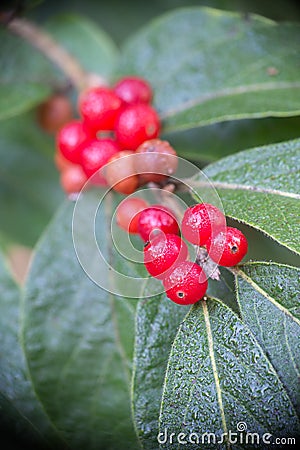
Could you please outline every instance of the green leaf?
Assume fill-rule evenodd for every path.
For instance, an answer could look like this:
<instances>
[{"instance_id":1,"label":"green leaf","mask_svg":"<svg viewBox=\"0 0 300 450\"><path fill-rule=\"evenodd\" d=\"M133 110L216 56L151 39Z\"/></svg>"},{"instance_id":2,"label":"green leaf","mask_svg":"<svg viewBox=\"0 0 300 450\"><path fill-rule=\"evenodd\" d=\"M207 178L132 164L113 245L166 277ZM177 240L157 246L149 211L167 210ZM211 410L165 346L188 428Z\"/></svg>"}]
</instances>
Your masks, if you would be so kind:
<instances>
[{"instance_id":1,"label":"green leaf","mask_svg":"<svg viewBox=\"0 0 300 450\"><path fill-rule=\"evenodd\" d=\"M299 343L300 327L300 301L299 297L300 287L300 269L282 265L267 263L250 263L236 269L236 288L237 296L243 321L249 327L272 364L285 388L296 410L300 412L299 375L300 347Z\"/></svg>"},{"instance_id":2,"label":"green leaf","mask_svg":"<svg viewBox=\"0 0 300 450\"><path fill-rule=\"evenodd\" d=\"M66 14L51 20L45 27L57 41L78 60L85 70L97 73L104 77L110 77L114 68L118 53L117 47L108 35L94 23L86 18L71 14Z\"/></svg>"},{"instance_id":3,"label":"green leaf","mask_svg":"<svg viewBox=\"0 0 300 450\"><path fill-rule=\"evenodd\" d=\"M0 52L0 120L12 117L27 111L47 97L56 86L62 83L65 76L43 55L36 49L20 38L11 34L6 30L0 28L0 39L1 43ZM79 17L66 15L52 20L48 26L49 33L65 48L73 55L86 70L95 72L105 77L110 75L114 65L117 53L115 45L105 33L90 21Z\"/></svg>"},{"instance_id":4,"label":"green leaf","mask_svg":"<svg viewBox=\"0 0 300 450\"><path fill-rule=\"evenodd\" d=\"M0 38L1 42L0 53L0 83L1 87L0 106L1 115L0 119L6 119L22 113L30 109L39 103L51 93L51 85L55 85L54 68L49 61L35 49L34 49L22 39L10 34L6 29L0 29Z\"/></svg>"},{"instance_id":5,"label":"green leaf","mask_svg":"<svg viewBox=\"0 0 300 450\"><path fill-rule=\"evenodd\" d=\"M51 94L51 88L48 86L44 86L37 83L24 82L16 83L6 83L0 85L0 120L4 120L23 113L40 103Z\"/></svg>"},{"instance_id":6,"label":"green leaf","mask_svg":"<svg viewBox=\"0 0 300 450\"><path fill-rule=\"evenodd\" d=\"M223 157L245 149L298 138L300 125L300 116L295 117L275 118L249 119L245 120L229 121L177 132L164 134L164 138L170 141L180 156L196 162L204 163L213 162Z\"/></svg>"},{"instance_id":7,"label":"green leaf","mask_svg":"<svg viewBox=\"0 0 300 450\"><path fill-rule=\"evenodd\" d=\"M220 442L218 448L230 448L230 437L238 437L233 448L245 448L245 433L240 433L241 425L250 433L257 433L262 444L263 435L269 433L273 439L277 437L296 437L300 431L299 422L289 398L274 369L248 327L227 307L217 300L209 299L196 304L181 325L171 351L165 383L160 418L160 433L159 437L161 444L169 437L163 448L173 448L175 442L178 448L194 449L196 443L209 448L216 448L216 441ZM179 445L177 437L186 441L186 445ZM170 433L174 433L172 445L170 442ZM194 444L189 443L191 438Z\"/></svg>"},{"instance_id":8,"label":"green leaf","mask_svg":"<svg viewBox=\"0 0 300 450\"><path fill-rule=\"evenodd\" d=\"M298 44L300 29L298 24L278 24L262 17L251 15L246 17L236 13L226 12L214 9L197 7L175 10L153 21L130 39L123 49L119 73L136 73L148 79L153 86L155 94L155 105L163 118L165 131L184 129L227 120L255 117L299 115L300 110L300 81Z\"/></svg>"},{"instance_id":9,"label":"green leaf","mask_svg":"<svg viewBox=\"0 0 300 450\"><path fill-rule=\"evenodd\" d=\"M3 121L1 125L0 148L1 165L0 170L0 208L2 212L0 219L0 226L1 232L8 236L11 240L16 241L24 245L31 246L35 243L59 204L63 201L64 196L59 184L59 176L53 162L53 141L37 128L32 115L21 115L15 118Z\"/></svg>"},{"instance_id":10,"label":"green leaf","mask_svg":"<svg viewBox=\"0 0 300 450\"><path fill-rule=\"evenodd\" d=\"M51 424L36 396L29 378L23 349L19 336L20 332L19 328L21 316L20 293L19 289L13 281L5 266L1 254L0 256L0 282L1 288L0 311L0 339L1 343L0 360L0 427L2 440L7 443L7 439L13 439L14 443L19 442L20 449L22 445L28 445L32 448L42 449L49 448L61 448L61 444L56 437Z\"/></svg>"},{"instance_id":11,"label":"green leaf","mask_svg":"<svg viewBox=\"0 0 300 450\"><path fill-rule=\"evenodd\" d=\"M66 203L59 212L38 245L31 269L26 290L24 313L24 340L31 376L37 393L45 409L63 436L73 448L99 449L136 448L136 440L130 415L130 396L131 360L134 341L134 316L136 300L120 298L99 287L90 279L77 259L72 238L72 229L73 203ZM102 209L99 213L97 224L98 232L104 243L100 247L102 254L109 263L111 256L108 240L110 229L110 198L106 198L104 207L106 215ZM95 257L88 245L89 222L94 222L94 216L85 216L84 211L77 237L87 243L86 249L90 261ZM104 263L98 263L94 258L94 267L100 279L107 277ZM91 191L87 196L88 207L97 205L100 196ZM97 248L94 244L94 252L97 253Z\"/></svg>"},{"instance_id":12,"label":"green leaf","mask_svg":"<svg viewBox=\"0 0 300 450\"><path fill-rule=\"evenodd\" d=\"M142 444L142 447L146 449L157 449L158 419L163 385L170 349L178 328L189 308L177 305L166 298L164 294L155 297L142 299L138 304L136 320L136 335L133 380L133 412L136 430Z\"/></svg>"},{"instance_id":13,"label":"green leaf","mask_svg":"<svg viewBox=\"0 0 300 450\"><path fill-rule=\"evenodd\" d=\"M241 152L223 159L206 167L204 171L214 185L221 199L226 215L262 231L269 236L292 251L300 254L300 231L299 227L300 205L300 197L299 193L300 181L299 159L300 155L300 140L291 141L253 149ZM196 196L200 195L207 186L195 180L185 180L195 190Z\"/></svg>"}]
</instances>

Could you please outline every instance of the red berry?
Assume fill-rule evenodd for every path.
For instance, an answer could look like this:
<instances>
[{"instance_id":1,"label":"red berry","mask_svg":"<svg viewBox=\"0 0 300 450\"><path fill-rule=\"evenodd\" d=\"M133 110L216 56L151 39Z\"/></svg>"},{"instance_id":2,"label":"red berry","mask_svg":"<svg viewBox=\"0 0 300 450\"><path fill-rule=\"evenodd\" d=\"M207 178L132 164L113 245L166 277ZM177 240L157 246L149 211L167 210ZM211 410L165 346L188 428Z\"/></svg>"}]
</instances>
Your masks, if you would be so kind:
<instances>
[{"instance_id":1,"label":"red berry","mask_svg":"<svg viewBox=\"0 0 300 450\"><path fill-rule=\"evenodd\" d=\"M169 299L176 303L183 305L193 304L202 299L206 292L208 287L208 284L206 274L200 266L190 261L184 261L175 266L174 270L163 280L163 284Z\"/></svg>"},{"instance_id":2,"label":"red berry","mask_svg":"<svg viewBox=\"0 0 300 450\"><path fill-rule=\"evenodd\" d=\"M64 125L72 119L72 106L68 98L61 94L55 94L48 99L39 106L37 110L37 118L38 122L42 129L50 133L55 133Z\"/></svg>"},{"instance_id":3,"label":"red berry","mask_svg":"<svg viewBox=\"0 0 300 450\"><path fill-rule=\"evenodd\" d=\"M136 154L143 155L135 158L135 166L140 179L140 184L151 182L150 181L158 183L164 180L166 176L170 176L174 174L178 165L178 160L176 152L168 141L164 141L159 139L152 139L142 143L136 150Z\"/></svg>"},{"instance_id":4,"label":"red berry","mask_svg":"<svg viewBox=\"0 0 300 450\"><path fill-rule=\"evenodd\" d=\"M160 129L160 121L157 112L149 105L140 103L138 104L130 105L123 109L116 120L115 125L115 130L117 139L121 147L127 149L136 150L138 146L146 140L152 139L158 136Z\"/></svg>"},{"instance_id":5,"label":"red berry","mask_svg":"<svg viewBox=\"0 0 300 450\"><path fill-rule=\"evenodd\" d=\"M137 188L139 184L138 176L136 174L133 162L133 156L134 152L128 150L119 152L110 158L106 167L105 166L104 175L109 186L110 186L116 191L128 195L134 192Z\"/></svg>"},{"instance_id":6,"label":"red berry","mask_svg":"<svg viewBox=\"0 0 300 450\"><path fill-rule=\"evenodd\" d=\"M141 211L149 206L147 202L141 198L135 197L130 197L132 198L127 198L122 201L118 206L116 212L116 220L118 225L125 230L130 233L138 234L138 222Z\"/></svg>"},{"instance_id":7,"label":"red berry","mask_svg":"<svg viewBox=\"0 0 300 450\"><path fill-rule=\"evenodd\" d=\"M71 164L62 171L60 179L61 185L64 190L67 194L79 193L84 186L87 180L87 177L80 165Z\"/></svg>"},{"instance_id":8,"label":"red berry","mask_svg":"<svg viewBox=\"0 0 300 450\"><path fill-rule=\"evenodd\" d=\"M208 253L211 259L215 262L222 266L229 267L233 266L239 263L243 258L246 254L248 250L248 243L246 238L244 234L239 230L235 228L231 227L227 227L225 231L221 232L212 238L208 240L206 245Z\"/></svg>"},{"instance_id":9,"label":"red berry","mask_svg":"<svg viewBox=\"0 0 300 450\"><path fill-rule=\"evenodd\" d=\"M188 255L188 249L186 243L177 235L160 233L148 242L144 248L144 263L147 270L152 276L161 279L167 276L169 272L173 269L174 265L186 260Z\"/></svg>"},{"instance_id":10,"label":"red berry","mask_svg":"<svg viewBox=\"0 0 300 450\"><path fill-rule=\"evenodd\" d=\"M57 136L57 148L66 159L76 164L80 164L81 155L81 151L80 146L89 136L82 123L77 120L73 120L61 128Z\"/></svg>"},{"instance_id":11,"label":"red berry","mask_svg":"<svg viewBox=\"0 0 300 450\"><path fill-rule=\"evenodd\" d=\"M114 87L114 91L117 95L124 102L129 104L138 103L150 103L152 96L152 90L150 85L147 81L142 78L135 76L131 76L129 77L125 77L118 81Z\"/></svg>"},{"instance_id":12,"label":"red berry","mask_svg":"<svg viewBox=\"0 0 300 450\"><path fill-rule=\"evenodd\" d=\"M176 219L172 211L165 207L160 205L154 205L150 207L143 210L140 215L138 223L138 231L142 239L146 242L150 240L150 234L155 230L159 230L166 234L179 234L179 227Z\"/></svg>"},{"instance_id":13,"label":"red berry","mask_svg":"<svg viewBox=\"0 0 300 450\"><path fill-rule=\"evenodd\" d=\"M122 105L121 99L115 94L113 90L105 87L93 87L82 93L79 98L78 107L79 111L83 118L88 128L94 131L103 130L113 130L115 121Z\"/></svg>"},{"instance_id":14,"label":"red berry","mask_svg":"<svg viewBox=\"0 0 300 450\"><path fill-rule=\"evenodd\" d=\"M182 222L182 234L187 240L193 244L201 246L206 244L207 240L211 237L212 234L215 235L220 231L224 230L226 226L226 221L225 217L221 211L213 205L206 203L202 203L190 207L186 210Z\"/></svg>"},{"instance_id":15,"label":"red berry","mask_svg":"<svg viewBox=\"0 0 300 450\"><path fill-rule=\"evenodd\" d=\"M111 157L119 151L119 147L115 141L111 139L101 139L99 140L95 139L93 140L89 140L82 144L81 149L81 164L84 171L89 178L91 176L106 164Z\"/></svg>"}]
</instances>

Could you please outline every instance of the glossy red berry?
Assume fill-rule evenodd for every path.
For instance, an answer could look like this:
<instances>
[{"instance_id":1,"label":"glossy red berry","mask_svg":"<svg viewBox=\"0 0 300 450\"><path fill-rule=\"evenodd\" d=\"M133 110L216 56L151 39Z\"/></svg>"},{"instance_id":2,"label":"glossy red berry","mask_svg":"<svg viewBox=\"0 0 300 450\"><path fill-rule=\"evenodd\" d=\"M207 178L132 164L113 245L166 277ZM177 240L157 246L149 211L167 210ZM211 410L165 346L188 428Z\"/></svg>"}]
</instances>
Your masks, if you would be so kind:
<instances>
[{"instance_id":1,"label":"glossy red berry","mask_svg":"<svg viewBox=\"0 0 300 450\"><path fill-rule=\"evenodd\" d=\"M61 185L64 191L69 194L79 193L84 186L87 180L87 177L80 165L71 164L62 171L60 179Z\"/></svg>"},{"instance_id":2,"label":"glossy red berry","mask_svg":"<svg viewBox=\"0 0 300 450\"><path fill-rule=\"evenodd\" d=\"M39 106L37 110L37 120L41 128L46 131L50 133L54 133L58 131L62 126L69 122L72 118L72 106L70 100L65 95L59 94L55 94L48 99Z\"/></svg>"},{"instance_id":3,"label":"glossy red berry","mask_svg":"<svg viewBox=\"0 0 300 450\"><path fill-rule=\"evenodd\" d=\"M117 192L129 195L134 192L137 188L139 184L138 176L136 174L133 162L132 156L135 152L127 150L129 151L121 151L111 157L104 169L104 175L109 186L110 186Z\"/></svg>"},{"instance_id":4,"label":"glossy red berry","mask_svg":"<svg viewBox=\"0 0 300 450\"><path fill-rule=\"evenodd\" d=\"M193 304L202 299L206 292L208 287L208 284L206 274L200 266L190 261L184 261L175 266L174 270L164 278L163 283L167 295L169 299L176 303L183 305Z\"/></svg>"},{"instance_id":5,"label":"glossy red berry","mask_svg":"<svg viewBox=\"0 0 300 450\"><path fill-rule=\"evenodd\" d=\"M174 174L178 165L178 158L176 152L168 141L157 139L152 139L142 143L136 150L136 154L141 156L135 158L135 166L140 179L140 184L144 184L151 181L157 183L163 181L166 177Z\"/></svg>"},{"instance_id":6,"label":"glossy red berry","mask_svg":"<svg viewBox=\"0 0 300 450\"><path fill-rule=\"evenodd\" d=\"M58 149L64 157L66 159L72 162L72 163L79 164L81 159L81 151L80 147L83 142L90 137L88 134L82 123L78 120L73 120L60 129L57 135L56 144Z\"/></svg>"},{"instance_id":7,"label":"glossy red berry","mask_svg":"<svg viewBox=\"0 0 300 450\"><path fill-rule=\"evenodd\" d=\"M190 207L186 210L182 221L181 228L183 236L190 242L193 244L201 246L205 245L207 241L210 237L225 229L226 225L226 219L222 212L216 207L207 203L201 203Z\"/></svg>"},{"instance_id":8,"label":"glossy red berry","mask_svg":"<svg viewBox=\"0 0 300 450\"><path fill-rule=\"evenodd\" d=\"M127 198L122 201L118 206L116 212L116 219L118 226L130 233L137 234L138 232L138 222L141 211L147 208L149 205L146 201L141 198L135 197L130 197L132 198Z\"/></svg>"},{"instance_id":9,"label":"glossy red berry","mask_svg":"<svg viewBox=\"0 0 300 450\"><path fill-rule=\"evenodd\" d=\"M88 128L95 132L102 130L113 130L116 118L122 106L122 100L115 94L113 90L106 87L93 87L81 93L78 103L78 109Z\"/></svg>"},{"instance_id":10,"label":"glossy red berry","mask_svg":"<svg viewBox=\"0 0 300 450\"><path fill-rule=\"evenodd\" d=\"M119 151L119 147L115 141L111 139L92 139L94 140L89 140L82 144L81 149L81 165L84 171L88 177L90 177L107 163L109 159Z\"/></svg>"},{"instance_id":11,"label":"glossy red berry","mask_svg":"<svg viewBox=\"0 0 300 450\"><path fill-rule=\"evenodd\" d=\"M160 205L154 205L146 209L141 212L138 223L138 231L142 239L146 242L150 240L152 232L156 232L159 230L166 234L179 234L179 227L175 216L172 211L165 207Z\"/></svg>"},{"instance_id":12,"label":"glossy red berry","mask_svg":"<svg viewBox=\"0 0 300 450\"><path fill-rule=\"evenodd\" d=\"M114 92L116 93L118 97L122 99L122 101L128 104L141 103L150 103L152 98L152 90L150 85L147 81L142 78L135 76L129 76L121 79L117 82L114 88Z\"/></svg>"},{"instance_id":13,"label":"glossy red berry","mask_svg":"<svg viewBox=\"0 0 300 450\"><path fill-rule=\"evenodd\" d=\"M138 104L130 105L123 109L117 118L115 124L116 137L121 147L125 149L136 150L138 146L146 140L152 139L158 136L160 129L160 120L157 112L149 105L140 103Z\"/></svg>"},{"instance_id":14,"label":"glossy red berry","mask_svg":"<svg viewBox=\"0 0 300 450\"><path fill-rule=\"evenodd\" d=\"M248 243L246 238L244 234L238 229L231 227L227 227L226 230L218 234L213 238L208 240L206 245L208 253L211 259L215 262L222 266L229 267L233 266L239 263L243 258L246 254L248 250Z\"/></svg>"},{"instance_id":15,"label":"glossy red berry","mask_svg":"<svg viewBox=\"0 0 300 450\"><path fill-rule=\"evenodd\" d=\"M167 276L169 272L173 269L174 265L186 260L188 256L188 249L186 243L177 235L160 233L144 246L144 263L147 270L152 276L161 279Z\"/></svg>"}]
</instances>

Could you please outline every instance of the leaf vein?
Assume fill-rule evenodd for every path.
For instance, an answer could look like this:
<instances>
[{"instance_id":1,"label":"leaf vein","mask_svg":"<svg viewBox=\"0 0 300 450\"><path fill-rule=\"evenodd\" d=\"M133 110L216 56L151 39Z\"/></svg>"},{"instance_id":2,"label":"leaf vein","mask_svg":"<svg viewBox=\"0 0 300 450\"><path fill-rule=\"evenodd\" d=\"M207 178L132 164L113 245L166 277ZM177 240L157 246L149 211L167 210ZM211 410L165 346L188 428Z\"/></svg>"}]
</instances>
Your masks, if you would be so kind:
<instances>
[{"instance_id":1,"label":"leaf vein","mask_svg":"<svg viewBox=\"0 0 300 450\"><path fill-rule=\"evenodd\" d=\"M212 181L212 183L215 188L233 190L240 190L249 191L266 194L277 195L281 196L295 199L300 200L300 195L292 192L288 192L276 189L266 188L260 186L256 186L237 183L222 182L216 181ZM189 185L194 188L209 187L212 185L208 183L200 181L188 180Z\"/></svg>"},{"instance_id":2,"label":"leaf vein","mask_svg":"<svg viewBox=\"0 0 300 450\"><path fill-rule=\"evenodd\" d=\"M164 120L186 110L205 103L211 100L223 97L235 96L243 94L252 93L258 92L266 90L266 91L276 89L291 89L300 88L300 82L283 82L279 82L257 83L248 85L244 85L228 88L217 90L213 92L209 92L191 100L187 101L183 103L178 107L170 110L161 115L162 120Z\"/></svg>"},{"instance_id":3,"label":"leaf vein","mask_svg":"<svg viewBox=\"0 0 300 450\"><path fill-rule=\"evenodd\" d=\"M222 391L220 386L220 382L217 368L215 359L213 337L210 322L209 314L206 301L202 301L202 305L205 322L207 333L209 352L214 377L215 381L217 395L221 416L222 424L225 436L228 436L228 432L225 414L222 397ZM226 446L229 450L231 447L229 441L226 441Z\"/></svg>"},{"instance_id":4,"label":"leaf vein","mask_svg":"<svg viewBox=\"0 0 300 450\"><path fill-rule=\"evenodd\" d=\"M291 312L272 297L263 289L249 277L241 270L241 269L237 268L233 271L242 278L248 283L258 292L268 300L282 312L300 326L300 320L291 314Z\"/></svg>"}]
</instances>

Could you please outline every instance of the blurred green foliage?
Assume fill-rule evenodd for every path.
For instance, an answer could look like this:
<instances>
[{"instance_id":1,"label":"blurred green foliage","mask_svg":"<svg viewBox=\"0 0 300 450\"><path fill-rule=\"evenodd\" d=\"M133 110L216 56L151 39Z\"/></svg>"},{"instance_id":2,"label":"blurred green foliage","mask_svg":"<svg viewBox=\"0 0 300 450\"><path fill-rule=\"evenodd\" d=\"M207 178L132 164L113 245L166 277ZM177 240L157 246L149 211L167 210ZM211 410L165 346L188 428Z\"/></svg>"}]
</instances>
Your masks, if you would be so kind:
<instances>
[{"instance_id":1,"label":"blurred green foliage","mask_svg":"<svg viewBox=\"0 0 300 450\"><path fill-rule=\"evenodd\" d=\"M278 0L274 1L270 0L154 0L146 2L141 0L112 0L108 1L98 0L63 0L57 1L45 0L38 3L38 7L32 8L32 0L28 4L30 16L41 23L56 14L76 12L87 16L94 20L100 26L110 34L117 43L120 43L131 34L133 30L136 30L143 26L151 19L170 10L181 7L194 6L206 6L213 7L225 10L238 11L246 14L251 12L266 16L274 20L287 20L296 21L300 19L300 11L299 2L295 0Z\"/></svg>"}]
</instances>

